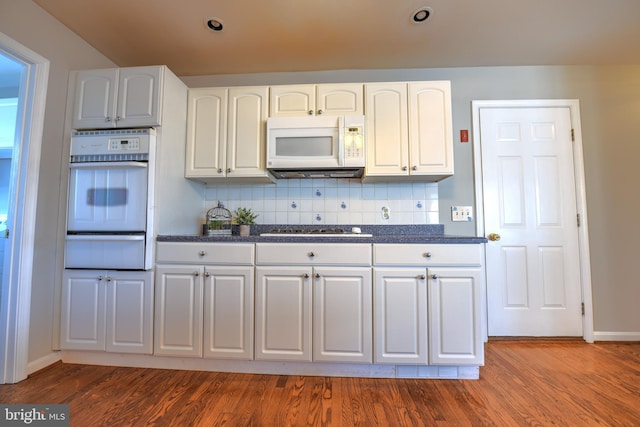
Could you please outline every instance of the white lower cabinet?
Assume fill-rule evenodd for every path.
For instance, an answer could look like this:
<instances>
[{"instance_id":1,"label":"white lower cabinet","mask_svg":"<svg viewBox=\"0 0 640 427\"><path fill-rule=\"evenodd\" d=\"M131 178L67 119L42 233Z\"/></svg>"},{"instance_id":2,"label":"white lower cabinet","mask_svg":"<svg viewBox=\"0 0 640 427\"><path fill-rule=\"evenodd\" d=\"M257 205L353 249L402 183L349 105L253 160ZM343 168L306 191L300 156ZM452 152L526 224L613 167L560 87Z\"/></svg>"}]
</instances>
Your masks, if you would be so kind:
<instances>
[{"instance_id":1,"label":"white lower cabinet","mask_svg":"<svg viewBox=\"0 0 640 427\"><path fill-rule=\"evenodd\" d=\"M374 336L375 348L374 363L427 363L431 365L480 365L484 363L483 343L481 327L481 301L484 285L482 265L482 248L478 245L436 244L429 245L413 244L374 244L373 251L374 275Z\"/></svg>"},{"instance_id":2,"label":"white lower cabinet","mask_svg":"<svg viewBox=\"0 0 640 427\"><path fill-rule=\"evenodd\" d=\"M374 268L374 339L375 343L374 358L374 363L405 364L428 364L427 297L426 272L424 268Z\"/></svg>"},{"instance_id":3,"label":"white lower cabinet","mask_svg":"<svg viewBox=\"0 0 640 427\"><path fill-rule=\"evenodd\" d=\"M95 350L113 352L151 354L153 345L153 272L145 271L65 270L63 274L61 317L61 337L60 348L67 350Z\"/></svg>"},{"instance_id":4,"label":"white lower cabinet","mask_svg":"<svg viewBox=\"0 0 640 427\"><path fill-rule=\"evenodd\" d=\"M484 363L483 354L483 344L481 326L481 305L483 277L481 268L435 268L428 268L429 280L429 311L430 363L435 364L468 365L479 365Z\"/></svg>"},{"instance_id":5,"label":"white lower cabinet","mask_svg":"<svg viewBox=\"0 0 640 427\"><path fill-rule=\"evenodd\" d=\"M305 361L372 363L372 317L371 246L366 244L282 244L258 243L256 253L256 337L255 359L260 360Z\"/></svg>"},{"instance_id":6,"label":"white lower cabinet","mask_svg":"<svg viewBox=\"0 0 640 427\"><path fill-rule=\"evenodd\" d=\"M155 326L155 341L154 354L158 355L253 360L254 324L253 318L254 300L254 244L183 243L161 242L157 244L157 264Z\"/></svg>"}]
</instances>

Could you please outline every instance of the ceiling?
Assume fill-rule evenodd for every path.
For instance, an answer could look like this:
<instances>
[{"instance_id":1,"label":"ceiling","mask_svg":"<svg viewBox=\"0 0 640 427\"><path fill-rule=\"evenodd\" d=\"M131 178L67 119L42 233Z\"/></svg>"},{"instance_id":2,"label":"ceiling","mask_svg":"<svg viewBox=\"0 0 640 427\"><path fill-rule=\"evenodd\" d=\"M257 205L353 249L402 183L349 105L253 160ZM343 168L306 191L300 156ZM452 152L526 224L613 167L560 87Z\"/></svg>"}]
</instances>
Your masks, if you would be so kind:
<instances>
[{"instance_id":1,"label":"ceiling","mask_svg":"<svg viewBox=\"0 0 640 427\"><path fill-rule=\"evenodd\" d=\"M640 1L636 0L275 0L248 1L193 0L33 0L119 66L166 64L180 76L240 73L312 71L327 70L462 67L479 66L640 64ZM430 7L431 13L427 20L419 24L412 22L413 12L422 7ZM223 22L223 31L211 31L205 22L214 16Z\"/></svg>"}]
</instances>

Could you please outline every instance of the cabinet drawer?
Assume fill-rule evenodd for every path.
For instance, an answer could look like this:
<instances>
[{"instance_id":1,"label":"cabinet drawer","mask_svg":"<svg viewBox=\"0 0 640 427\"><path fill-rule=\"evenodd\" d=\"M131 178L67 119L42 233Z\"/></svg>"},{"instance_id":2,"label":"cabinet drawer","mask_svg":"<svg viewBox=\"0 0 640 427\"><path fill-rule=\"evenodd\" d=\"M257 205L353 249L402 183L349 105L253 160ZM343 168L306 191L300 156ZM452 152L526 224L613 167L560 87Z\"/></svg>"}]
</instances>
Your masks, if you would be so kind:
<instances>
[{"instance_id":1,"label":"cabinet drawer","mask_svg":"<svg viewBox=\"0 0 640 427\"><path fill-rule=\"evenodd\" d=\"M473 244L373 244L373 257L374 265L409 266L452 266L450 265L478 266L482 265L482 249L481 245Z\"/></svg>"},{"instance_id":2,"label":"cabinet drawer","mask_svg":"<svg viewBox=\"0 0 640 427\"><path fill-rule=\"evenodd\" d=\"M326 243L256 243L256 260L258 265L334 265L367 266L371 265L371 244L347 243L340 243L336 244Z\"/></svg>"},{"instance_id":3,"label":"cabinet drawer","mask_svg":"<svg viewBox=\"0 0 640 427\"><path fill-rule=\"evenodd\" d=\"M209 264L234 265L254 265L254 243L214 243L192 242L157 242L157 249L156 260L160 263L186 263Z\"/></svg>"}]
</instances>

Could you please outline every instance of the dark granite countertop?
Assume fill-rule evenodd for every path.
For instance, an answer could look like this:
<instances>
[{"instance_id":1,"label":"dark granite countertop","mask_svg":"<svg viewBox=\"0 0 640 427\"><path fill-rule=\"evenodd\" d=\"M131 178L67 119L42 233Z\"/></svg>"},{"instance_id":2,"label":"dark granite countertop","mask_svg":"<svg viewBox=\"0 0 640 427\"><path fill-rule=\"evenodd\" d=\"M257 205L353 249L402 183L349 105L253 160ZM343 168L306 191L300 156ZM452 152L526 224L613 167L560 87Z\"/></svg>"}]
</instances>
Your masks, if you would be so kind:
<instances>
[{"instance_id":1,"label":"dark granite countertop","mask_svg":"<svg viewBox=\"0 0 640 427\"><path fill-rule=\"evenodd\" d=\"M245 237L237 235L214 235L210 236L196 235L157 235L158 242L243 242L258 243L267 242L290 243L391 243L473 244L486 243L487 239L483 237L448 235L444 234L444 226L440 224L434 225L359 225L363 234L371 234L373 237L363 237L355 235L343 236L326 236L315 234L311 235L299 236L288 234L280 236L260 236L261 233L267 233L275 229L303 229L338 228L349 232L354 225L287 225L259 224L251 227L251 235Z\"/></svg>"}]
</instances>

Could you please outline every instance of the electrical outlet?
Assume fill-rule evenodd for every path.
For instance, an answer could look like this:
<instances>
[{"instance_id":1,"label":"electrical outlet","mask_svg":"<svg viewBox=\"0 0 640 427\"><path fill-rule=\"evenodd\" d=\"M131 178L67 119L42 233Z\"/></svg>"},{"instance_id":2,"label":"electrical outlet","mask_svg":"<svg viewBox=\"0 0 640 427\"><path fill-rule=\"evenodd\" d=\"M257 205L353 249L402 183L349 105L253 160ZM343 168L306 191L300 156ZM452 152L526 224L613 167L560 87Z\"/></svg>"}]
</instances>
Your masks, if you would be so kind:
<instances>
[{"instance_id":1,"label":"electrical outlet","mask_svg":"<svg viewBox=\"0 0 640 427\"><path fill-rule=\"evenodd\" d=\"M451 209L451 217L452 221L457 222L470 222L473 220L472 213L472 206L453 206Z\"/></svg>"},{"instance_id":2,"label":"electrical outlet","mask_svg":"<svg viewBox=\"0 0 640 427\"><path fill-rule=\"evenodd\" d=\"M383 220L389 220L390 218L390 208L386 206L383 206L381 210L381 216Z\"/></svg>"}]
</instances>

